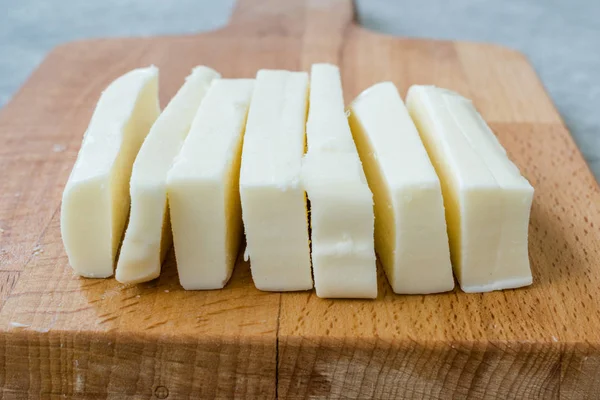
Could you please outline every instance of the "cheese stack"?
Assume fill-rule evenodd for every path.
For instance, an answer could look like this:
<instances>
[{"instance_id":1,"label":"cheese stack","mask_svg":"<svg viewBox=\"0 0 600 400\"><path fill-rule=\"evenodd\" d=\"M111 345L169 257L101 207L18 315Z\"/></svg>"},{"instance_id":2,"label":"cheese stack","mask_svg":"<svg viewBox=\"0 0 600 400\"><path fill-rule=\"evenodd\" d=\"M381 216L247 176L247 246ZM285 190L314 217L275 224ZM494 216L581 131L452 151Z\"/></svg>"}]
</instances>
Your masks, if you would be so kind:
<instances>
[{"instance_id":1,"label":"cheese stack","mask_svg":"<svg viewBox=\"0 0 600 400\"><path fill-rule=\"evenodd\" d=\"M374 226L373 197L367 183L345 114L341 81L339 70L336 66L325 64L314 64L311 71L311 87L307 128L308 151L303 161L303 180L311 205L311 223L312 261L316 293L319 297L338 298L377 298L376 259L374 249Z\"/></svg>"},{"instance_id":2,"label":"cheese stack","mask_svg":"<svg viewBox=\"0 0 600 400\"><path fill-rule=\"evenodd\" d=\"M76 273L82 276L94 278L104 278L113 275L115 258L127 220L129 209L129 181L133 164L139 149L160 111L158 100L158 69L152 66L131 71L113 81L101 95L85 135L76 161L63 193L61 208L61 233L70 264Z\"/></svg>"},{"instance_id":3,"label":"cheese stack","mask_svg":"<svg viewBox=\"0 0 600 400\"><path fill-rule=\"evenodd\" d=\"M453 266L462 289L467 292L482 292L526 286L533 282L529 264L527 239L529 216L534 189L509 159L495 136L470 101L453 92L431 86L412 86L409 91L407 99L408 107L442 182Z\"/></svg>"},{"instance_id":4,"label":"cheese stack","mask_svg":"<svg viewBox=\"0 0 600 400\"><path fill-rule=\"evenodd\" d=\"M310 88L308 73L260 69L255 79L221 79L218 73L208 67L196 67L161 115L158 100L158 69L152 66L131 71L112 82L100 96L63 195L61 210L61 232L69 262L77 275L100 278L112 276L121 238L127 226L116 270L117 281L132 284L158 278L166 252L174 242L180 284L187 290L222 289L231 277L245 231L246 254L256 288L267 291L310 290L314 285L319 298L377 298L377 252L394 293L419 294L446 292L454 289L453 271L465 292L484 292L525 286L533 283L528 254L528 227L534 189L509 159L499 141L469 100L451 91L430 86L414 86L409 90L406 107L392 82L379 83L362 92L345 111L340 71L335 65L314 64ZM307 197L310 201L310 230Z\"/></svg>"},{"instance_id":5,"label":"cheese stack","mask_svg":"<svg viewBox=\"0 0 600 400\"><path fill-rule=\"evenodd\" d=\"M138 154L134 164L130 182L131 208L129 222L122 246L115 275L119 282L132 284L151 280L159 277L162 262L172 243L171 228L169 222L166 181L168 172L186 137L193 119L212 80L221 76L209 67L199 66L194 69L178 92L169 103L153 125Z\"/></svg>"},{"instance_id":6,"label":"cheese stack","mask_svg":"<svg viewBox=\"0 0 600 400\"><path fill-rule=\"evenodd\" d=\"M257 75L251 102L243 145L240 178L240 190L242 211L247 243L246 256L251 260L251 271L255 286L260 290L275 291L308 290L313 287L311 272L307 214L306 195L301 180L301 167L305 144L305 129L308 95L308 77L307 73L276 70L260 70Z\"/></svg>"},{"instance_id":7,"label":"cheese stack","mask_svg":"<svg viewBox=\"0 0 600 400\"><path fill-rule=\"evenodd\" d=\"M394 293L417 294L435 293L452 290L454 286L440 182L414 125L393 83L383 82L368 88L354 100L349 109L349 119L358 150L364 165L367 178L375 198L375 239L376 249Z\"/></svg>"}]
</instances>

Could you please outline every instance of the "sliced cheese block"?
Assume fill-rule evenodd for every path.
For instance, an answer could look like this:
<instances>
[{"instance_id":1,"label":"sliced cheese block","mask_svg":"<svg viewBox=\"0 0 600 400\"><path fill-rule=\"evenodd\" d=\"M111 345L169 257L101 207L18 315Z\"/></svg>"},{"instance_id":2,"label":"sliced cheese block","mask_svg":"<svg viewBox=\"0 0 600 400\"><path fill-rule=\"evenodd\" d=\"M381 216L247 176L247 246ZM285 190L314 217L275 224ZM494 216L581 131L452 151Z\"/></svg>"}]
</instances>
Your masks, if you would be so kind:
<instances>
[{"instance_id":1,"label":"sliced cheese block","mask_svg":"<svg viewBox=\"0 0 600 400\"><path fill-rule=\"evenodd\" d=\"M301 167L305 144L305 129L308 94L308 74L301 72L262 70L258 72L248 117L243 147L240 177L240 193L247 244L246 253L251 262L252 277L257 288L261 290L274 291L307 290L313 287L311 272L308 231L306 196L301 180Z\"/></svg>"},{"instance_id":2,"label":"sliced cheese block","mask_svg":"<svg viewBox=\"0 0 600 400\"><path fill-rule=\"evenodd\" d=\"M314 64L311 71L310 107L307 125L308 152L303 161L303 180L311 205L311 227L312 261L316 293L320 297L373 298L377 297L377 283L376 260L374 248L374 224L373 197L367 183L345 114L340 73L336 66L325 64Z\"/></svg>"},{"instance_id":3,"label":"sliced cheese block","mask_svg":"<svg viewBox=\"0 0 600 400\"><path fill-rule=\"evenodd\" d=\"M393 83L385 82L374 85L360 94L350 106L349 120L369 184L374 193L375 207L375 237L376 249L393 291L406 294L421 294L441 292L452 290L454 286L444 212L442 193L439 180L416 129Z\"/></svg>"},{"instance_id":4,"label":"sliced cheese block","mask_svg":"<svg viewBox=\"0 0 600 400\"><path fill-rule=\"evenodd\" d=\"M152 66L131 71L112 82L101 95L85 135L77 159L63 193L61 212L61 233L70 264L77 274L87 277L105 278L112 275L116 253L121 240L129 211L129 182L132 166L139 149L160 111L158 100L158 69Z\"/></svg>"},{"instance_id":5,"label":"sliced cheese block","mask_svg":"<svg viewBox=\"0 0 600 400\"><path fill-rule=\"evenodd\" d=\"M129 222L122 245L115 275L119 282L132 284L152 280L159 276L162 262L172 243L171 229L169 223L166 187L167 174L187 135L193 119L212 80L221 76L209 67L199 66L194 69L178 92L169 103L154 124L144 142L134 163L130 183L131 207Z\"/></svg>"},{"instance_id":6,"label":"sliced cheese block","mask_svg":"<svg viewBox=\"0 0 600 400\"><path fill-rule=\"evenodd\" d=\"M239 249L243 231L241 215L239 188L239 175L243 134L254 81L247 79L218 79L213 82L195 117L187 138L168 176L168 193L176 259L180 283L186 290L217 289L224 287L232 273Z\"/></svg>"},{"instance_id":7,"label":"sliced cheese block","mask_svg":"<svg viewBox=\"0 0 600 400\"><path fill-rule=\"evenodd\" d=\"M441 180L444 198L453 265L462 289L467 292L483 292L525 286L532 283L528 254L528 232L529 218L534 189L509 159L495 136L470 101L453 92L431 86L413 86L409 91L407 102L410 113L414 120Z\"/></svg>"}]
</instances>

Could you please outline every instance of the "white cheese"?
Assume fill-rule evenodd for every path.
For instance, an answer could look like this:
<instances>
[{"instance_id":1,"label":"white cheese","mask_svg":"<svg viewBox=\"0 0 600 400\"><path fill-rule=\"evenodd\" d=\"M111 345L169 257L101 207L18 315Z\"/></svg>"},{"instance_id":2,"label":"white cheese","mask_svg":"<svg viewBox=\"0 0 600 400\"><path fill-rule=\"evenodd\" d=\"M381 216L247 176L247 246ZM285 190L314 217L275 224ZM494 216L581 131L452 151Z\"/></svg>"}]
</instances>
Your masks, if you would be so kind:
<instances>
[{"instance_id":1,"label":"white cheese","mask_svg":"<svg viewBox=\"0 0 600 400\"><path fill-rule=\"evenodd\" d=\"M301 72L262 70L258 72L249 112L243 146L240 177L240 188L242 211L252 275L256 287L261 290L274 291L307 290L313 287L311 272L306 201L306 194L301 182L301 167L305 144L305 129L308 94L308 74Z\"/></svg>"},{"instance_id":2,"label":"white cheese","mask_svg":"<svg viewBox=\"0 0 600 400\"><path fill-rule=\"evenodd\" d=\"M440 182L416 129L393 82L384 82L372 86L357 97L350 106L349 121L375 202L375 237L376 249L394 293L415 294L437 293L452 290L454 286Z\"/></svg>"},{"instance_id":3,"label":"white cheese","mask_svg":"<svg viewBox=\"0 0 600 400\"><path fill-rule=\"evenodd\" d=\"M253 86L253 79L216 79L212 84L195 117L187 138L168 176L168 193L176 259L180 283L186 290L218 289L224 287L231 275L237 258L243 233L239 188L239 180L241 153L244 129Z\"/></svg>"},{"instance_id":4,"label":"white cheese","mask_svg":"<svg viewBox=\"0 0 600 400\"><path fill-rule=\"evenodd\" d=\"M343 91L339 69L337 66L329 64L314 64L311 69L310 84L309 111L306 127L307 133L307 147L309 153L321 152L350 153L356 153L356 147L351 134L344 107Z\"/></svg>"},{"instance_id":5,"label":"white cheese","mask_svg":"<svg viewBox=\"0 0 600 400\"><path fill-rule=\"evenodd\" d=\"M431 86L413 86L409 91L407 102L410 111L442 182L453 266L462 289L467 292L483 292L525 286L532 283L528 254L528 228L534 189L509 159L495 136L470 101L453 92Z\"/></svg>"},{"instance_id":6,"label":"white cheese","mask_svg":"<svg viewBox=\"0 0 600 400\"><path fill-rule=\"evenodd\" d=\"M199 66L194 69L180 89L155 122L144 142L134 163L130 183L131 209L129 221L121 249L115 275L119 282L132 284L151 280L159 277L162 262L172 243L171 228L169 224L166 181L168 172L188 133L193 119L212 80L221 76L209 67Z\"/></svg>"},{"instance_id":7,"label":"white cheese","mask_svg":"<svg viewBox=\"0 0 600 400\"><path fill-rule=\"evenodd\" d=\"M158 69L152 66L131 71L112 82L101 95L85 135L77 159L63 193L61 212L61 233L70 264L77 274L87 277L104 278L112 275L117 251L129 213L129 181L133 163L139 149L160 111L158 100Z\"/></svg>"},{"instance_id":8,"label":"white cheese","mask_svg":"<svg viewBox=\"0 0 600 400\"><path fill-rule=\"evenodd\" d=\"M367 183L358 155L350 153L330 153L324 154L309 151L303 161L303 180L310 200L312 259L316 293L319 297L336 298L376 298L377 292L376 259L374 249L374 228L373 197Z\"/></svg>"},{"instance_id":9,"label":"white cheese","mask_svg":"<svg viewBox=\"0 0 600 400\"><path fill-rule=\"evenodd\" d=\"M374 226L373 197L367 183L345 114L341 81L338 67L326 64L314 64L311 71L310 106L307 125L308 152L303 162L303 180L311 205L311 227L312 261L316 292L319 297L356 298L375 298L377 294L377 277L374 244Z\"/></svg>"}]
</instances>

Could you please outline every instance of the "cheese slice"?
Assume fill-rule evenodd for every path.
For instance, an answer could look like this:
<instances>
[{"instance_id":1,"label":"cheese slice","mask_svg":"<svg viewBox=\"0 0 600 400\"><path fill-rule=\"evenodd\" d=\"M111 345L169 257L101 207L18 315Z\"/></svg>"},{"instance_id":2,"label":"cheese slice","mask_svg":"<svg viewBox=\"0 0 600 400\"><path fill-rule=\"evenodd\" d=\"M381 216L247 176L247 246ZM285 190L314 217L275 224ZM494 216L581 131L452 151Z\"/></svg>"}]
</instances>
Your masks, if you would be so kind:
<instances>
[{"instance_id":1,"label":"cheese slice","mask_svg":"<svg viewBox=\"0 0 600 400\"><path fill-rule=\"evenodd\" d=\"M394 84L390 82L383 82L370 87L358 96L350 106L349 120L369 184L374 193L375 205L375 237L376 249L393 291L402 294L421 294L442 292L452 290L454 286L444 212L442 193L439 180L405 106Z\"/></svg>"},{"instance_id":2,"label":"cheese slice","mask_svg":"<svg viewBox=\"0 0 600 400\"><path fill-rule=\"evenodd\" d=\"M116 253L121 240L129 211L129 181L133 163L139 149L160 111L158 100L158 69L153 66L131 71L112 82L101 95L86 132L77 159L63 193L61 212L61 233L70 264L77 274L87 277L104 278L112 275Z\"/></svg>"},{"instance_id":3,"label":"cheese slice","mask_svg":"<svg viewBox=\"0 0 600 400\"><path fill-rule=\"evenodd\" d=\"M311 206L311 223L312 262L316 293L319 297L352 298L375 298L377 294L377 276L374 243L374 224L373 197L367 183L345 114L341 80L339 70L336 66L327 64L314 64L311 71L310 109L308 114L307 131L308 151L303 163L303 181Z\"/></svg>"},{"instance_id":4,"label":"cheese slice","mask_svg":"<svg viewBox=\"0 0 600 400\"><path fill-rule=\"evenodd\" d=\"M134 163L130 183L131 209L129 221L121 249L115 275L119 282L132 284L151 280L159 277L162 262L172 243L171 228L169 224L166 181L168 172L188 133L193 119L212 80L221 76L217 72L207 67L199 66L194 69L178 92L169 103L153 125L139 152Z\"/></svg>"},{"instance_id":5,"label":"cheese slice","mask_svg":"<svg viewBox=\"0 0 600 400\"><path fill-rule=\"evenodd\" d=\"M409 91L407 102L410 111L442 182L453 266L462 289L467 292L481 292L526 286L532 283L528 254L528 227L534 189L509 159L500 143L470 101L453 92L431 86L413 86Z\"/></svg>"},{"instance_id":6,"label":"cheese slice","mask_svg":"<svg viewBox=\"0 0 600 400\"><path fill-rule=\"evenodd\" d=\"M240 179L240 190L242 210L247 243L246 253L251 262L251 272L256 287L261 290L274 291L307 290L313 287L311 272L306 201L306 195L301 180L301 167L305 144L305 129L308 94L308 77L306 73L275 70L260 70L257 75L249 112L243 146Z\"/></svg>"},{"instance_id":7,"label":"cheese slice","mask_svg":"<svg viewBox=\"0 0 600 400\"><path fill-rule=\"evenodd\" d=\"M253 88L253 79L218 79L213 82L194 119L188 136L168 176L168 193L176 259L180 283L186 290L218 289L223 288L231 276L239 250L243 234L239 189L239 179L242 142L247 113Z\"/></svg>"}]
</instances>

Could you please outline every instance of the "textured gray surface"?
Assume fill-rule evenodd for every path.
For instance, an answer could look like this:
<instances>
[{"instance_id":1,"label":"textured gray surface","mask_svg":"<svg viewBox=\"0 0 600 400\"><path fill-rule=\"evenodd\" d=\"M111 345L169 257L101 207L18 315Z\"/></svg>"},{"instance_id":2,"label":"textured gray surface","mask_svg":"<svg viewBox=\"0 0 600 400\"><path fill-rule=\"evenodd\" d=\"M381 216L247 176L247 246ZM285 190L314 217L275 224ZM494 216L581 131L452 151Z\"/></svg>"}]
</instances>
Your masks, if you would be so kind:
<instances>
[{"instance_id":1,"label":"textured gray surface","mask_svg":"<svg viewBox=\"0 0 600 400\"><path fill-rule=\"evenodd\" d=\"M357 8L360 22L368 28L395 35L447 39L460 39L499 43L515 48L525 53L530 59L597 177L600 178L600 22L600 0L400 0L357 0ZM183 0L171 1L149 0L0 0L0 106L4 105L53 46L72 40L95 37L140 36L200 32L223 26L227 21L235 0Z\"/></svg>"}]
</instances>

